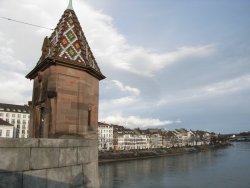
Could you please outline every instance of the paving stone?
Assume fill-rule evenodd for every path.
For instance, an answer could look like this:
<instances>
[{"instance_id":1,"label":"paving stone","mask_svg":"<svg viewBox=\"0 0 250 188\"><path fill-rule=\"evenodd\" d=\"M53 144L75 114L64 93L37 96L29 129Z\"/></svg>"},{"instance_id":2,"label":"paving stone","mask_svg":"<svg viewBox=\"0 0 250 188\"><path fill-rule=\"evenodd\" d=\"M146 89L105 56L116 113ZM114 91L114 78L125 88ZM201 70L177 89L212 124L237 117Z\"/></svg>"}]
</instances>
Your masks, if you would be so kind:
<instances>
[{"instance_id":1,"label":"paving stone","mask_svg":"<svg viewBox=\"0 0 250 188\"><path fill-rule=\"evenodd\" d=\"M72 166L72 175L71 186L75 188L79 188L84 186L84 178L82 165L77 165L79 166Z\"/></svg>"},{"instance_id":2,"label":"paving stone","mask_svg":"<svg viewBox=\"0 0 250 188\"><path fill-rule=\"evenodd\" d=\"M95 162L98 161L98 151L96 147L79 147L78 150L78 164L83 163Z\"/></svg>"},{"instance_id":3,"label":"paving stone","mask_svg":"<svg viewBox=\"0 0 250 188\"><path fill-rule=\"evenodd\" d=\"M49 168L58 167L59 163L59 148L32 148L31 151L31 155L30 168L33 169L40 169Z\"/></svg>"},{"instance_id":4,"label":"paving stone","mask_svg":"<svg viewBox=\"0 0 250 188\"><path fill-rule=\"evenodd\" d=\"M70 167L62 167L64 168L48 169L47 172L47 188L69 188L71 187L72 173L72 168Z\"/></svg>"},{"instance_id":5,"label":"paving stone","mask_svg":"<svg viewBox=\"0 0 250 188\"><path fill-rule=\"evenodd\" d=\"M83 171L84 177L84 181L86 185L86 188L92 188L99 187L99 181L98 166L98 162L90 162L92 163L84 164L83 165Z\"/></svg>"},{"instance_id":6,"label":"paving stone","mask_svg":"<svg viewBox=\"0 0 250 188\"><path fill-rule=\"evenodd\" d=\"M0 148L0 172L3 171L20 171L29 170L30 149L31 148Z\"/></svg>"},{"instance_id":7,"label":"paving stone","mask_svg":"<svg viewBox=\"0 0 250 188\"><path fill-rule=\"evenodd\" d=\"M0 188L22 188L22 173L0 173Z\"/></svg>"},{"instance_id":8,"label":"paving stone","mask_svg":"<svg viewBox=\"0 0 250 188\"><path fill-rule=\"evenodd\" d=\"M63 166L76 165L77 163L77 148L60 148L59 164L59 166Z\"/></svg>"},{"instance_id":9,"label":"paving stone","mask_svg":"<svg viewBox=\"0 0 250 188\"><path fill-rule=\"evenodd\" d=\"M46 188L46 170L35 170L31 171L27 171L23 173L23 188Z\"/></svg>"}]
</instances>

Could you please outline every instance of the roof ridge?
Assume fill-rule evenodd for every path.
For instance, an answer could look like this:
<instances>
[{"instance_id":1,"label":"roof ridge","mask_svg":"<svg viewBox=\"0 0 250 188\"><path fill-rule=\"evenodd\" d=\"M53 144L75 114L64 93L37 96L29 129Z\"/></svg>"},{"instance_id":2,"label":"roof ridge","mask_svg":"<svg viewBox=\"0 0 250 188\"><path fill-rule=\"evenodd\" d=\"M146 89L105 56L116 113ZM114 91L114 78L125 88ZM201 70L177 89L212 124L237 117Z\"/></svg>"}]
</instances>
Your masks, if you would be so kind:
<instances>
[{"instance_id":1,"label":"roof ridge","mask_svg":"<svg viewBox=\"0 0 250 188\"><path fill-rule=\"evenodd\" d=\"M0 118L0 126L15 126L6 121Z\"/></svg>"}]
</instances>

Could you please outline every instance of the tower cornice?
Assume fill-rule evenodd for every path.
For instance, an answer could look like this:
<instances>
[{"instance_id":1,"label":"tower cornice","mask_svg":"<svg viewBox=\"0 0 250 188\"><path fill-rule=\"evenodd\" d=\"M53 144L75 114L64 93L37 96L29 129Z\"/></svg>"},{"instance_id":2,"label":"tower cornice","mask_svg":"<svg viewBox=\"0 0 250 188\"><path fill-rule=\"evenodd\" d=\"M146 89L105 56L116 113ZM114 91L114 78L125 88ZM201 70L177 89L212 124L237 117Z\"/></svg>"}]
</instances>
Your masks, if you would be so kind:
<instances>
[{"instance_id":1,"label":"tower cornice","mask_svg":"<svg viewBox=\"0 0 250 188\"><path fill-rule=\"evenodd\" d=\"M105 79L106 77L102 74L101 74L91 67L87 67L68 62L63 59L57 58L45 58L43 62L38 64L31 72L26 75L26 78L29 79L33 79L37 76L40 71L44 71L46 69L51 66L58 66L56 65L72 68L78 70L84 71L89 73L89 74L93 76L99 80Z\"/></svg>"}]
</instances>

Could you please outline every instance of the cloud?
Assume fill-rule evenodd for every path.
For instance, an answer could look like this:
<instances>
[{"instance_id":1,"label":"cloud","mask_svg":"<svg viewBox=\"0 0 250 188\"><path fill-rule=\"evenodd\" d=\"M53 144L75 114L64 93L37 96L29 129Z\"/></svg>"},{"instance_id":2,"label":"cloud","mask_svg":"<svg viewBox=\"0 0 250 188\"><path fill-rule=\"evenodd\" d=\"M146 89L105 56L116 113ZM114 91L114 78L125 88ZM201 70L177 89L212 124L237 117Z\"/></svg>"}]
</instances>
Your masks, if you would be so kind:
<instances>
[{"instance_id":1,"label":"cloud","mask_svg":"<svg viewBox=\"0 0 250 188\"><path fill-rule=\"evenodd\" d=\"M125 51L121 51L116 54L113 53L113 55L117 55L118 61L116 59L115 67L133 73L143 76L151 77L155 75L156 72L182 60L193 58L204 57L208 56L215 51L215 46L210 44L211 45L199 46L194 46L182 47L173 51L169 52L161 53L156 53L142 47L132 47L125 43L124 45L125 47L120 49Z\"/></svg>"},{"instance_id":2,"label":"cloud","mask_svg":"<svg viewBox=\"0 0 250 188\"><path fill-rule=\"evenodd\" d=\"M133 104L137 101L136 98L135 98L131 96L127 96L129 97L124 97L116 99L113 99L109 101L108 100L106 104L109 105L117 106L122 107L127 106Z\"/></svg>"},{"instance_id":3,"label":"cloud","mask_svg":"<svg viewBox=\"0 0 250 188\"><path fill-rule=\"evenodd\" d=\"M9 71L22 72L27 71L27 67L26 66L22 61L15 58L15 53L11 47L11 44L14 42L11 40L6 40L0 32L0 39L1 43L0 50L0 66L2 70Z\"/></svg>"},{"instance_id":4,"label":"cloud","mask_svg":"<svg viewBox=\"0 0 250 188\"><path fill-rule=\"evenodd\" d=\"M113 83L122 91L127 91L131 93L131 94L136 96L140 95L140 90L136 88L134 88L130 86L126 86L121 82L117 80L112 80Z\"/></svg>"},{"instance_id":5,"label":"cloud","mask_svg":"<svg viewBox=\"0 0 250 188\"><path fill-rule=\"evenodd\" d=\"M226 94L228 93L240 91L248 88L249 90L250 86L250 74L246 74L248 75L241 76L237 78L232 79L223 81L206 86L203 89L204 92L210 95Z\"/></svg>"},{"instance_id":6,"label":"cloud","mask_svg":"<svg viewBox=\"0 0 250 188\"><path fill-rule=\"evenodd\" d=\"M100 100L100 108L102 112L106 112L106 113L114 111L120 111L125 108L130 108L136 104L139 103L140 99L140 90L137 88L132 87L127 85L124 85L121 81L115 80L107 80L106 82L105 80L105 84L104 88L106 95L111 95L111 98L108 98L108 96L105 98Z\"/></svg>"},{"instance_id":7,"label":"cloud","mask_svg":"<svg viewBox=\"0 0 250 188\"><path fill-rule=\"evenodd\" d=\"M89 43L92 48L96 58L102 70L106 71L110 70L115 71L117 70L142 76L151 77L155 75L157 71L159 71L175 63L185 59L194 58L206 57L212 54L215 50L215 45L211 44L204 45L186 46L182 46L169 52L157 53L150 49L144 47L131 44L129 42L124 35L120 34L117 29L113 24L113 18L103 13L102 11L94 9L86 3L79 3L75 10L78 17L82 26Z\"/></svg>"},{"instance_id":8,"label":"cloud","mask_svg":"<svg viewBox=\"0 0 250 188\"><path fill-rule=\"evenodd\" d=\"M28 92L32 93L30 89L31 83L24 77L23 73L28 70L27 69L26 65L20 60L16 59L15 57L15 53L11 47L12 43L14 43L12 39L7 39L0 31L0 40L1 44L0 49L0 80L2 80L0 84L0 86L2 89L0 93L0 101L2 102L23 104L23 103L27 104L27 102L32 99L30 97L25 94Z\"/></svg>"},{"instance_id":9,"label":"cloud","mask_svg":"<svg viewBox=\"0 0 250 188\"><path fill-rule=\"evenodd\" d=\"M204 86L197 88L188 89L182 90L178 90L178 93L174 92L170 93L172 94L165 95L162 99L157 102L157 106L160 106L169 104L173 104L189 102L193 101L206 100L209 98L216 98L220 96L226 96L231 94L232 93L240 92L247 89L250 89L250 74L249 74L235 78L214 83Z\"/></svg>"},{"instance_id":10,"label":"cloud","mask_svg":"<svg viewBox=\"0 0 250 188\"><path fill-rule=\"evenodd\" d=\"M155 118L144 118L136 116L131 116L125 117L119 114L115 114L117 115L108 116L104 118L103 117L100 121L108 123L120 125L124 125L125 127L132 128L141 127L139 128L151 127L155 127L160 126L173 124L178 123L183 123L179 120L174 121L168 120L162 120Z\"/></svg>"},{"instance_id":11,"label":"cloud","mask_svg":"<svg viewBox=\"0 0 250 188\"><path fill-rule=\"evenodd\" d=\"M168 22L167 27L159 25L165 21L159 19L152 30L152 23L142 25L141 31L148 30L137 38L137 33L130 32L137 20L130 20L113 12L114 18L108 15L111 9L99 10L90 6L94 1L74 1L74 8L97 62L107 79L100 83L100 117L105 118L111 117L133 123L137 119L146 119L160 122L164 122L165 117L170 120L180 117L184 122L181 126L189 124L193 126L198 125L197 121L206 119L209 114L214 121L210 124L217 123L216 118L212 117L213 109L196 117L201 108L195 108L201 104L203 109L214 101L223 107L227 104L237 103L232 96L241 97L246 106L236 106L239 114L235 121L244 119L249 122L249 110L245 101L249 91L249 41L247 29L242 23L247 23L247 16L241 18L241 24L223 19L217 24L225 25L223 21L233 24L234 30L227 29L221 30L215 27L213 35L206 28L214 27L214 23L202 16L202 23L206 23L208 27L200 30L195 27L189 27L191 23L185 23L177 18L184 12L177 12L170 19L177 19L182 27L178 27L175 22ZM4 27L0 27L0 77L2 81L0 85L3 90L0 95L0 102L25 103L32 98L32 83L23 77L36 65L41 53L42 42L45 36L51 34L50 30L41 29L7 21L0 20ZM24 0L20 1L12 0L0 0L0 15L50 28L55 27L67 5L67 1L57 0L49 2L41 0ZM132 42L129 39L141 42L151 47L146 47ZM228 109L220 108L219 115ZM139 12L143 15L147 15L147 12ZM139 6L137 11L144 11ZM230 126L232 121L225 123ZM187 35L183 35L184 28ZM172 127L180 125L174 123ZM159 12L152 12L153 15ZM232 33L236 28L237 32ZM196 115L190 117L192 113ZM223 124L223 119L219 123ZM178 121L169 121L176 123ZM125 36L121 31L126 33ZM106 3L109 6L114 6Z\"/></svg>"}]
</instances>

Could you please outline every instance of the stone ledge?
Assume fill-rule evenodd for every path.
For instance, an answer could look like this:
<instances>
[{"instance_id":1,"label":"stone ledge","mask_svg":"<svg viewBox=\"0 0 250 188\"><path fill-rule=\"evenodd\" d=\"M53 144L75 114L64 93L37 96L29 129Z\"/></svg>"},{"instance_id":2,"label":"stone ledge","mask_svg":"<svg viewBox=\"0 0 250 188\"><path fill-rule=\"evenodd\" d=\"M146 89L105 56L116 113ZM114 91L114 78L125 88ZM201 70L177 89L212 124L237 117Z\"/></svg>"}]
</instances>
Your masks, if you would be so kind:
<instances>
[{"instance_id":1,"label":"stone ledge","mask_svg":"<svg viewBox=\"0 0 250 188\"><path fill-rule=\"evenodd\" d=\"M26 188L36 187L43 188L56 187L60 188L65 187L98 187L99 182L98 179L98 159L97 140L85 139L64 139L0 139L0 187L17 188L21 187Z\"/></svg>"},{"instance_id":2,"label":"stone ledge","mask_svg":"<svg viewBox=\"0 0 250 188\"><path fill-rule=\"evenodd\" d=\"M60 147L64 148L69 147L86 147L88 146L93 147L97 147L97 140L93 140L79 139L39 139L39 147Z\"/></svg>"},{"instance_id":3,"label":"stone ledge","mask_svg":"<svg viewBox=\"0 0 250 188\"><path fill-rule=\"evenodd\" d=\"M52 148L60 147L64 148L71 147L97 147L98 145L97 140L87 139L47 139L26 138L17 139L7 138L0 138L0 148L36 148L40 147L43 148L47 148L54 147Z\"/></svg>"},{"instance_id":4,"label":"stone ledge","mask_svg":"<svg viewBox=\"0 0 250 188\"><path fill-rule=\"evenodd\" d=\"M38 147L39 139L32 139L34 138L30 139L24 138L19 139L7 138L0 138L0 148L25 148L34 147Z\"/></svg>"},{"instance_id":5,"label":"stone ledge","mask_svg":"<svg viewBox=\"0 0 250 188\"><path fill-rule=\"evenodd\" d=\"M0 148L0 172L7 171L22 171L27 170L29 169L30 153L30 148Z\"/></svg>"}]
</instances>

